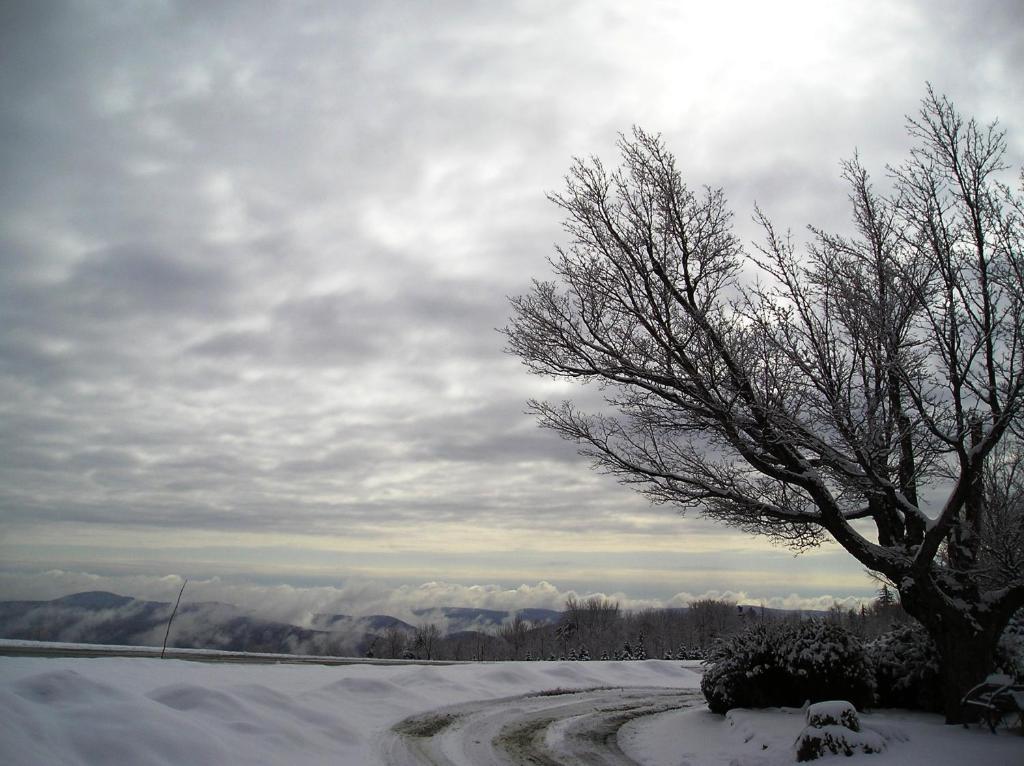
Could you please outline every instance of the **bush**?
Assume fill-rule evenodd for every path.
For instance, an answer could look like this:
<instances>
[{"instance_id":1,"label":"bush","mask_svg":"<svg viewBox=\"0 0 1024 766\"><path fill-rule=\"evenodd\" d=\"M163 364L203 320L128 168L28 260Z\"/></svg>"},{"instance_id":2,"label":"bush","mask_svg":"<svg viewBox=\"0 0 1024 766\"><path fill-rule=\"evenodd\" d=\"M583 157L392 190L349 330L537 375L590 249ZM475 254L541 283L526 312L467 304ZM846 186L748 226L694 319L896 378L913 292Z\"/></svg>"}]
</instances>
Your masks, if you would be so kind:
<instances>
[{"instance_id":1,"label":"bush","mask_svg":"<svg viewBox=\"0 0 1024 766\"><path fill-rule=\"evenodd\" d=\"M859 718L855 706L847 701L838 700L815 703L809 706L806 711L806 724L813 728L822 728L828 726L841 726L854 732L860 732Z\"/></svg>"},{"instance_id":2,"label":"bush","mask_svg":"<svg viewBox=\"0 0 1024 766\"><path fill-rule=\"evenodd\" d=\"M784 626L771 624L758 624L747 630L724 640L717 641L712 647L705 662L708 667L701 680L701 689L712 712L723 714L733 707L766 707L774 704L773 690L778 688L784 681L775 648L784 641L789 629Z\"/></svg>"},{"instance_id":3,"label":"bush","mask_svg":"<svg viewBox=\"0 0 1024 766\"><path fill-rule=\"evenodd\" d=\"M940 669L937 648L922 627L915 625L903 625L879 637L867 645L867 653L875 669L877 704L881 707L899 707L938 712L941 708L942 695L939 674Z\"/></svg>"},{"instance_id":4,"label":"bush","mask_svg":"<svg viewBox=\"0 0 1024 766\"><path fill-rule=\"evenodd\" d=\"M856 709L850 701L840 700L812 704L806 712L807 725L798 737L795 746L798 762L813 760L828 754L842 754L849 756L856 752L873 753L881 752L885 746L884 740L878 733L871 731L862 731Z\"/></svg>"},{"instance_id":5,"label":"bush","mask_svg":"<svg viewBox=\"0 0 1024 766\"><path fill-rule=\"evenodd\" d=\"M815 620L793 625L760 624L716 644L706 662L709 666L701 682L701 688L712 712L723 713L734 707L800 706L806 701L845 699L860 707L871 704L873 696L874 679L871 666L858 639L837 625Z\"/></svg>"},{"instance_id":6,"label":"bush","mask_svg":"<svg viewBox=\"0 0 1024 766\"><path fill-rule=\"evenodd\" d=\"M885 749L885 740L874 731L855 732L843 726L828 726L820 728L808 726L799 735L796 744L796 761L801 762L812 760L831 754L840 754L850 757L856 753L879 753Z\"/></svg>"},{"instance_id":7,"label":"bush","mask_svg":"<svg viewBox=\"0 0 1024 766\"><path fill-rule=\"evenodd\" d=\"M860 710L873 704L875 682L873 668L860 639L835 623L812 620L800 624L794 632L791 640L780 649L785 672L794 678L795 687L791 704L800 705L806 700L816 701L836 699L848 700Z\"/></svg>"}]
</instances>

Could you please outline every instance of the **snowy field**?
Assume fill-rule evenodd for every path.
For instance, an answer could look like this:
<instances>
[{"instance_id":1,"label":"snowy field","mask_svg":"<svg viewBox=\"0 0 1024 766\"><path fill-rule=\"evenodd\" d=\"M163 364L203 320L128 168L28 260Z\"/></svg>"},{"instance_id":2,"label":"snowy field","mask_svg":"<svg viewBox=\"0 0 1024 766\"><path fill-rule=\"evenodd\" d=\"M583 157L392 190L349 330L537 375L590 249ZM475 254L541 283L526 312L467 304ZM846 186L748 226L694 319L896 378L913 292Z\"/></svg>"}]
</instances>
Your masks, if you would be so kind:
<instances>
[{"instance_id":1,"label":"snowy field","mask_svg":"<svg viewBox=\"0 0 1024 766\"><path fill-rule=\"evenodd\" d=\"M623 662L531 662L436 666L410 665L240 665L140 658L68 658L0 657L0 762L6 766L56 764L165 764L174 766L240 764L351 764L355 765L439 763L479 766L513 763L646 764L661 766L769 766L794 762L793 741L804 723L801 710L733 711L727 719L706 712L699 692L700 665L669 661ZM1024 762L1024 735L944 726L938 717L906 713L864 714L862 723L883 735L888 745L881 755L832 756L824 761L873 766L1021 766Z\"/></svg>"}]
</instances>

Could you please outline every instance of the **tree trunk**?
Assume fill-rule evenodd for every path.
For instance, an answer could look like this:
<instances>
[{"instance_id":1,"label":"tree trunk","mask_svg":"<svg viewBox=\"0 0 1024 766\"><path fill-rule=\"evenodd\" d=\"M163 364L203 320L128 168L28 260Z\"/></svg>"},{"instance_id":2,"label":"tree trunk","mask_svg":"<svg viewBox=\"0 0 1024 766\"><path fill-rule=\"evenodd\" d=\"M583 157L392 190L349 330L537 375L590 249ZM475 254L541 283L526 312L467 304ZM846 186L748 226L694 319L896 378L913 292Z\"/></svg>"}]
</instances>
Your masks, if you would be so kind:
<instances>
[{"instance_id":1,"label":"tree trunk","mask_svg":"<svg viewBox=\"0 0 1024 766\"><path fill-rule=\"evenodd\" d=\"M942 690L941 707L948 725L971 721L970 711L962 711L960 701L969 689L985 680L986 676L993 672L996 646L1006 622L991 612L983 615L963 609L958 610L951 607L949 601L930 588L915 589L905 592L901 589L904 608L920 622L929 634L938 649Z\"/></svg>"},{"instance_id":2,"label":"tree trunk","mask_svg":"<svg viewBox=\"0 0 1024 766\"><path fill-rule=\"evenodd\" d=\"M960 703L967 691L980 682L994 669L994 640L984 633L979 634L975 631L962 631L945 629L940 636L932 635L939 647L940 670L943 692L942 709L948 724L963 723L976 719L972 711L964 711Z\"/></svg>"}]
</instances>

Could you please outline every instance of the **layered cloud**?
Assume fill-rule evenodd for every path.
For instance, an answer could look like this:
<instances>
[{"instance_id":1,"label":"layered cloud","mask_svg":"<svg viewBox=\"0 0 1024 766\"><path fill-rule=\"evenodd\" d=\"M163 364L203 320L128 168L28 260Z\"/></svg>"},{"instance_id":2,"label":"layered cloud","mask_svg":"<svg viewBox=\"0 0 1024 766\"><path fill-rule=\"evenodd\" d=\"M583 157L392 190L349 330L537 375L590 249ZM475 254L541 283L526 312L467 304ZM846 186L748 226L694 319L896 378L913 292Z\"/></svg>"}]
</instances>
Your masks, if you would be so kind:
<instances>
[{"instance_id":1,"label":"layered cloud","mask_svg":"<svg viewBox=\"0 0 1024 766\"><path fill-rule=\"evenodd\" d=\"M700 593L678 592L665 599L635 598L627 593L565 588L543 580L511 586L494 584L468 585L438 581L390 586L379 581L354 580L338 586L265 585L214 578L189 580L181 602L196 604L212 602L235 605L245 612L267 618L308 627L316 614L389 615L416 625L424 621L423 611L447 607L462 607L511 612L532 608L564 610L567 599L605 598L617 601L624 610L669 607L684 607L700 599L712 599L756 606L798 610L826 610L837 604L849 609L871 599L872 594L834 596L829 594L769 596L755 592L708 590ZM106 576L80 572L55 570L30 574L0 573L0 600L49 600L74 593L101 590L150 601L174 602L185 581L177 576ZM430 620L443 619L438 613L430 613Z\"/></svg>"},{"instance_id":2,"label":"layered cloud","mask_svg":"<svg viewBox=\"0 0 1024 766\"><path fill-rule=\"evenodd\" d=\"M508 296L524 292L561 236L557 211L546 202L575 153L613 157L615 136L635 123L664 133L692 184L722 185L737 206L737 228L752 235L747 213L756 199L784 225L841 225L847 216L836 163L858 147L871 168L900 159L905 142L901 125L930 80L970 112L1004 118L1016 158L1024 155L1022 18L1019 3L729 4L502 3L315 3L255 8L249 3L178 4L7 3L0 13L0 557L25 569L81 565L91 571L224 572L277 577L348 575L483 582L563 577L612 592L628 586L635 597L665 595L672 563L643 551L690 556L720 552L718 570L740 570L751 543L647 504L601 476L522 413L525 399L594 395L528 376L502 349ZM765 597L789 593L780 574ZM756 588L737 577L716 587ZM831 563L816 580L826 589Z\"/></svg>"}]
</instances>

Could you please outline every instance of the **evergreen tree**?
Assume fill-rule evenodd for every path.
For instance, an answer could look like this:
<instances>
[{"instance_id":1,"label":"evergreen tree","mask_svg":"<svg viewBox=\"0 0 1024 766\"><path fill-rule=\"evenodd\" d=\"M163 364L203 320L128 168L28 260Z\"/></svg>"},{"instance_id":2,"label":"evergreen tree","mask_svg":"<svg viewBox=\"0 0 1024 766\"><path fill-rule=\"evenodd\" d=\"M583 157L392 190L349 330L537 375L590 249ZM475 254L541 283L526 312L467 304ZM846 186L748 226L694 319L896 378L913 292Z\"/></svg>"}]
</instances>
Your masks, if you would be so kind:
<instances>
[{"instance_id":1,"label":"evergreen tree","mask_svg":"<svg viewBox=\"0 0 1024 766\"><path fill-rule=\"evenodd\" d=\"M647 660L648 658L647 652L644 643L644 634L640 633L638 636L638 642L633 654L633 659L638 660Z\"/></svg>"}]
</instances>

